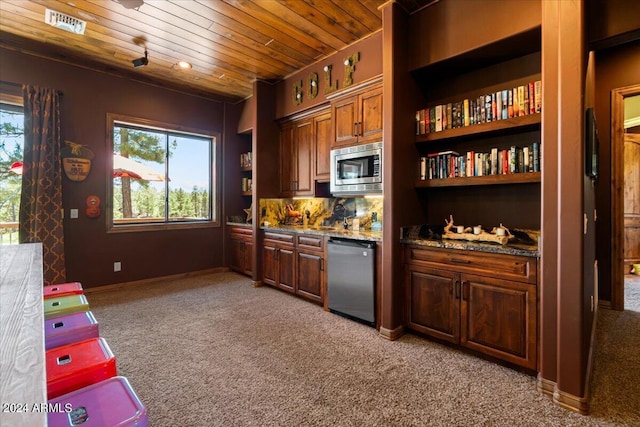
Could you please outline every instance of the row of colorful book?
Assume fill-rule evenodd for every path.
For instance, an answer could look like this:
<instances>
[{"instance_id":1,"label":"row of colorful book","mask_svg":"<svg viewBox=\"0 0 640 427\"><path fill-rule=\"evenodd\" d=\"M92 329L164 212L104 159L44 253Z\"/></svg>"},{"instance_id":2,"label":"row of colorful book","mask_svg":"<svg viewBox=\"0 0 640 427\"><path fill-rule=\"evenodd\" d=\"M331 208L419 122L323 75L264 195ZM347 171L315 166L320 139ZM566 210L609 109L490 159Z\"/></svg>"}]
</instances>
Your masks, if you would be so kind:
<instances>
[{"instance_id":1,"label":"row of colorful book","mask_svg":"<svg viewBox=\"0 0 640 427\"><path fill-rule=\"evenodd\" d=\"M452 129L533 114L540 113L542 108L541 89L541 81L539 80L527 84L482 95L475 99L465 99L461 101L424 108L416 111L416 135L422 135Z\"/></svg>"},{"instance_id":2,"label":"row of colorful book","mask_svg":"<svg viewBox=\"0 0 640 427\"><path fill-rule=\"evenodd\" d=\"M420 180L496 175L535 172L540 172L541 159L540 154L540 144L536 142L531 145L522 147L512 146L508 149L502 149L492 148L490 152L478 152L470 151L462 155L454 151L447 151L429 154L420 158Z\"/></svg>"},{"instance_id":3,"label":"row of colorful book","mask_svg":"<svg viewBox=\"0 0 640 427\"><path fill-rule=\"evenodd\" d=\"M248 152L244 153L240 153L240 163L242 168L251 168L252 166L252 152Z\"/></svg>"}]
</instances>

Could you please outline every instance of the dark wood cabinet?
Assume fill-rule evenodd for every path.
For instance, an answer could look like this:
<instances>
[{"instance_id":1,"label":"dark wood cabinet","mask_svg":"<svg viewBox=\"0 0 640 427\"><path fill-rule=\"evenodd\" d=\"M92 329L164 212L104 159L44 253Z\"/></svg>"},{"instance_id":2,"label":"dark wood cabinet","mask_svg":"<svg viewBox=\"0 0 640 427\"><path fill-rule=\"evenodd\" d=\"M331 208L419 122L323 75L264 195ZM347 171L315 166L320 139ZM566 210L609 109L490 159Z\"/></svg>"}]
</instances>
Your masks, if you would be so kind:
<instances>
[{"instance_id":1,"label":"dark wood cabinet","mask_svg":"<svg viewBox=\"0 0 640 427\"><path fill-rule=\"evenodd\" d=\"M331 138L331 126L332 122L330 113L324 113L314 118L315 148L315 153L314 162L315 166L314 171L315 180L319 182L329 182L330 178L330 160Z\"/></svg>"},{"instance_id":2,"label":"dark wood cabinet","mask_svg":"<svg viewBox=\"0 0 640 427\"><path fill-rule=\"evenodd\" d=\"M229 268L235 271L246 275L251 276L253 268L252 248L253 244L252 239L253 234L251 228L247 227L232 226L229 236Z\"/></svg>"},{"instance_id":3,"label":"dark wood cabinet","mask_svg":"<svg viewBox=\"0 0 640 427\"><path fill-rule=\"evenodd\" d=\"M383 122L382 99L382 87L378 85L362 92L336 99L332 103L333 129L333 136L332 147L340 146L361 144L373 142L378 142L382 140L382 126Z\"/></svg>"},{"instance_id":4,"label":"dark wood cabinet","mask_svg":"<svg viewBox=\"0 0 640 427\"><path fill-rule=\"evenodd\" d=\"M262 260L263 282L289 292L294 292L295 280L295 267L294 244L293 235L288 233L265 232L264 235L262 251Z\"/></svg>"},{"instance_id":5,"label":"dark wood cabinet","mask_svg":"<svg viewBox=\"0 0 640 427\"><path fill-rule=\"evenodd\" d=\"M273 232L265 230L262 251L263 283L267 284L300 296L316 303L323 304L325 298L324 237L322 236Z\"/></svg>"},{"instance_id":6,"label":"dark wood cabinet","mask_svg":"<svg viewBox=\"0 0 640 427\"><path fill-rule=\"evenodd\" d=\"M535 369L537 361L537 307L536 282L537 262L535 258L489 253L469 253L464 251L412 246L405 246L406 299L405 324L409 328L436 338L448 341L529 369Z\"/></svg>"},{"instance_id":7,"label":"dark wood cabinet","mask_svg":"<svg viewBox=\"0 0 640 427\"><path fill-rule=\"evenodd\" d=\"M323 304L324 300L325 276L324 264L325 260L324 247L324 238L320 236L302 235L297 236L296 254L297 272L296 293L305 298Z\"/></svg>"},{"instance_id":8,"label":"dark wood cabinet","mask_svg":"<svg viewBox=\"0 0 640 427\"><path fill-rule=\"evenodd\" d=\"M459 313L460 305L455 293L458 282L458 274L453 272L410 265L406 270L407 302L406 317L407 326L414 330L451 342L458 344L460 335L459 330L460 318Z\"/></svg>"},{"instance_id":9,"label":"dark wood cabinet","mask_svg":"<svg viewBox=\"0 0 640 427\"><path fill-rule=\"evenodd\" d=\"M280 171L281 197L304 196L314 196L314 179L323 182L328 182L330 178L330 156L331 136L330 132L331 126L331 116L326 111L318 114L307 115L302 118L292 119L282 124L280 134Z\"/></svg>"},{"instance_id":10,"label":"dark wood cabinet","mask_svg":"<svg viewBox=\"0 0 640 427\"><path fill-rule=\"evenodd\" d=\"M312 166L314 124L312 118L307 120L289 123L283 126L280 135L280 155L281 163L280 168L281 190L281 195L285 197L303 195L313 195Z\"/></svg>"}]
</instances>

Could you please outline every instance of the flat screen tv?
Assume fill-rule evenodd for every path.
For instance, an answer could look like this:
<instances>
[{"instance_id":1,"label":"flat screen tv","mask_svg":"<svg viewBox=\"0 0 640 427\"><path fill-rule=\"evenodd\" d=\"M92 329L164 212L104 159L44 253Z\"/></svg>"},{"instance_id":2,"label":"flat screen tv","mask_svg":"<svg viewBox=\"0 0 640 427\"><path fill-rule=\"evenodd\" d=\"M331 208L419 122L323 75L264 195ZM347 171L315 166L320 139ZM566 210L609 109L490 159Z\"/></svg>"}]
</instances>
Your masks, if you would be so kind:
<instances>
[{"instance_id":1,"label":"flat screen tv","mask_svg":"<svg viewBox=\"0 0 640 427\"><path fill-rule=\"evenodd\" d=\"M587 108L585 114L585 174L594 180L598 179L598 157L599 143L597 127L595 116L593 108Z\"/></svg>"}]
</instances>

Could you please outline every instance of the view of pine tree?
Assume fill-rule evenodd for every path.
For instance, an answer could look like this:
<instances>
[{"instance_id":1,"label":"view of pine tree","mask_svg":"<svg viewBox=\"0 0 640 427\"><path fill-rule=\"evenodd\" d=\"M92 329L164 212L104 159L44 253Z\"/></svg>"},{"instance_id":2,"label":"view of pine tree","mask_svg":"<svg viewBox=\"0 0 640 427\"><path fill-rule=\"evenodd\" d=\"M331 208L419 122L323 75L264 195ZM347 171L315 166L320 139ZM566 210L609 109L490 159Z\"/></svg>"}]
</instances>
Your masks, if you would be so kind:
<instances>
[{"instance_id":1,"label":"view of pine tree","mask_svg":"<svg viewBox=\"0 0 640 427\"><path fill-rule=\"evenodd\" d=\"M10 168L14 162L22 161L23 155L23 151L22 144L24 132L24 127L23 113L19 111L6 110L2 107L1 112L0 127L0 222L6 222L13 223L18 222L18 214L20 201L21 181L21 176L11 171Z\"/></svg>"},{"instance_id":2,"label":"view of pine tree","mask_svg":"<svg viewBox=\"0 0 640 427\"><path fill-rule=\"evenodd\" d=\"M161 134L156 134L146 131L138 131L122 127L116 127L114 130L114 151L127 158L138 159L155 162L162 164L164 163L166 155L165 145ZM122 215L123 218L132 218L133 214L131 194L131 177L121 177Z\"/></svg>"}]
</instances>

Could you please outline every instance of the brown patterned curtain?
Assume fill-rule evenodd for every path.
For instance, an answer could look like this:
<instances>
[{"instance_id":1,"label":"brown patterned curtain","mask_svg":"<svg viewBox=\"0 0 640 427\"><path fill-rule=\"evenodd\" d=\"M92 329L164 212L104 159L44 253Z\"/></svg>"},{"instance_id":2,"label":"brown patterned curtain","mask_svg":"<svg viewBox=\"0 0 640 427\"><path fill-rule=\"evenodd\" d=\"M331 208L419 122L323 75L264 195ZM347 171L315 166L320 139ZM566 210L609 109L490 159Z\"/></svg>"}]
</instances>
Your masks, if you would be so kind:
<instances>
[{"instance_id":1,"label":"brown patterned curtain","mask_svg":"<svg viewBox=\"0 0 640 427\"><path fill-rule=\"evenodd\" d=\"M61 152L59 91L35 86L23 85L24 111L25 122L24 131L24 149L21 199L19 217L19 235L20 243L42 242L43 247L44 285L66 282L62 212L62 167Z\"/></svg>"}]
</instances>

